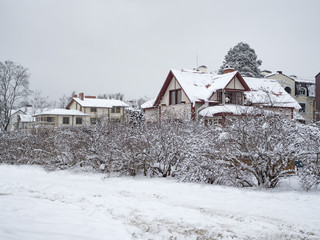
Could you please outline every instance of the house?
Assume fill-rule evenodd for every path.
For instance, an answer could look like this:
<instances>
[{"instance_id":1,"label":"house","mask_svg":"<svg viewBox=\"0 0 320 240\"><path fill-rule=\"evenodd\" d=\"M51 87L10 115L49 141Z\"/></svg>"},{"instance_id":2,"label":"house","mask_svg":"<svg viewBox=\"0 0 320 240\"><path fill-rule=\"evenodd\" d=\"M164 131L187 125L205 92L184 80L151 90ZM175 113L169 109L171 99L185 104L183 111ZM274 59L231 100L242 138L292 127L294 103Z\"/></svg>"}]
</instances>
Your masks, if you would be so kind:
<instances>
[{"instance_id":1,"label":"house","mask_svg":"<svg viewBox=\"0 0 320 240\"><path fill-rule=\"evenodd\" d=\"M87 116L89 115L77 110L57 109L53 109L51 110L45 111L39 114L33 115L36 119L36 125L39 126L51 126L57 128L57 127L66 126L83 126L88 125Z\"/></svg>"},{"instance_id":2,"label":"house","mask_svg":"<svg viewBox=\"0 0 320 240\"><path fill-rule=\"evenodd\" d=\"M320 72L315 76L316 86L316 121L320 121Z\"/></svg>"},{"instance_id":3,"label":"house","mask_svg":"<svg viewBox=\"0 0 320 240\"><path fill-rule=\"evenodd\" d=\"M267 75L266 74L266 78L273 79L277 80L284 89L299 103L301 107L298 113L304 118L304 122L309 124L315 121L316 115L315 117L316 107L316 85L314 79L307 79L299 77L292 75L289 76L282 73L282 71L276 71L278 72Z\"/></svg>"},{"instance_id":4,"label":"house","mask_svg":"<svg viewBox=\"0 0 320 240\"><path fill-rule=\"evenodd\" d=\"M207 72L205 66L200 66L202 67L194 70L170 70L168 75L156 99L147 103L142 106L147 120L153 120L156 118L175 118L180 119L184 118L197 120L204 117L205 122L216 123L223 123L226 116L231 114L235 115L239 114L239 109L259 106L267 109L285 112L290 118L294 118L294 111L300 108L299 104L283 89L277 81L269 79L265 79L243 78L239 72L229 68L225 69L225 73L221 75L215 75Z\"/></svg>"},{"instance_id":5,"label":"house","mask_svg":"<svg viewBox=\"0 0 320 240\"><path fill-rule=\"evenodd\" d=\"M99 121L125 121L125 108L129 106L124 102L120 100L110 99L98 99L94 96L85 96L84 93L80 93L79 96L75 95L73 97L67 105L65 109L75 110L79 111L87 115L89 125L90 124L95 124Z\"/></svg>"},{"instance_id":6,"label":"house","mask_svg":"<svg viewBox=\"0 0 320 240\"><path fill-rule=\"evenodd\" d=\"M22 129L25 130L28 128L29 129L31 128L33 121L34 123L34 118L32 117L35 111L31 105L27 105L24 107L20 107L22 108L16 109L11 111L11 116L10 123L8 129L10 131L18 131Z\"/></svg>"}]
</instances>

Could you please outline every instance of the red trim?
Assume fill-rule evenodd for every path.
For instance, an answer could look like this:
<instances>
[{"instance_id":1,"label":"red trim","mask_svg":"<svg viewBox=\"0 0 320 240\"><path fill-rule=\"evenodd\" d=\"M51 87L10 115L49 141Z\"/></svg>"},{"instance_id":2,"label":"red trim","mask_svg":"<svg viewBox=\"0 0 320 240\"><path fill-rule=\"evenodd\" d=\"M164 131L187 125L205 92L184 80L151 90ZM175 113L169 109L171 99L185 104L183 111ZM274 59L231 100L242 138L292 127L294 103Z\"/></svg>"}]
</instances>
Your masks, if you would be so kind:
<instances>
[{"instance_id":1,"label":"red trim","mask_svg":"<svg viewBox=\"0 0 320 240\"><path fill-rule=\"evenodd\" d=\"M173 79L173 76L177 82L180 86L182 91L191 103L191 101L190 99L184 90L182 86L175 75L174 75L172 71L170 70L168 75L158 95L154 103L153 107L155 107L159 105L161 100L165 93L170 83ZM182 98L182 94L181 92L181 96ZM169 98L170 100L170 95Z\"/></svg>"},{"instance_id":2,"label":"red trim","mask_svg":"<svg viewBox=\"0 0 320 240\"><path fill-rule=\"evenodd\" d=\"M233 90L235 91L250 91L250 88L249 87L239 72L237 71L233 77L231 79L222 90L227 90L225 89L229 90L229 89L225 87L227 87L233 79L235 79L236 76L242 85L244 89L245 90L237 89L238 90L234 89ZM212 96L217 92L219 92L217 91L215 92L213 92L211 96L209 98L210 100ZM233 89L230 89L230 92L231 90ZM221 90L220 88L219 90Z\"/></svg>"}]
</instances>

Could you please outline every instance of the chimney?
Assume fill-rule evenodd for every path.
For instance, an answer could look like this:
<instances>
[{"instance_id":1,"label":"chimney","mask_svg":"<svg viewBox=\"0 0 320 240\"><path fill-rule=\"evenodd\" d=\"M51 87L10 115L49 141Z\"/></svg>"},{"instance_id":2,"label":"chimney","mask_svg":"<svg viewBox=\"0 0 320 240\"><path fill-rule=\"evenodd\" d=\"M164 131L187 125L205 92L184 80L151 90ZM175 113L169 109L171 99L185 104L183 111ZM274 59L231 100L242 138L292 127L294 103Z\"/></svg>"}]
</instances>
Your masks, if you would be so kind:
<instances>
[{"instance_id":1,"label":"chimney","mask_svg":"<svg viewBox=\"0 0 320 240\"><path fill-rule=\"evenodd\" d=\"M278 74L282 74L282 71L277 71Z\"/></svg>"},{"instance_id":2,"label":"chimney","mask_svg":"<svg viewBox=\"0 0 320 240\"><path fill-rule=\"evenodd\" d=\"M77 98L77 94L75 94L71 97L76 98Z\"/></svg>"},{"instance_id":3,"label":"chimney","mask_svg":"<svg viewBox=\"0 0 320 240\"><path fill-rule=\"evenodd\" d=\"M226 66L223 70L224 74L232 72L234 72L234 68L230 67L232 66L227 65Z\"/></svg>"},{"instance_id":4,"label":"chimney","mask_svg":"<svg viewBox=\"0 0 320 240\"><path fill-rule=\"evenodd\" d=\"M96 96L85 96L85 98L94 99L96 99Z\"/></svg>"},{"instance_id":5,"label":"chimney","mask_svg":"<svg viewBox=\"0 0 320 240\"><path fill-rule=\"evenodd\" d=\"M84 93L79 93L79 97L82 101L84 98Z\"/></svg>"}]
</instances>

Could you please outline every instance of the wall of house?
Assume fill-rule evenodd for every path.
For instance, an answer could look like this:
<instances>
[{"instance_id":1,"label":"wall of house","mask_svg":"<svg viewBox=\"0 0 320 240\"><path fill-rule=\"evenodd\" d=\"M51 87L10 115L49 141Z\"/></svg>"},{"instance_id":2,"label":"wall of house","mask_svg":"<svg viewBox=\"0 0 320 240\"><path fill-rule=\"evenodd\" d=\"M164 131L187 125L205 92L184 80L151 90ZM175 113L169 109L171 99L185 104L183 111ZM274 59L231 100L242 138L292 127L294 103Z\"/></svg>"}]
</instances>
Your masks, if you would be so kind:
<instances>
[{"instance_id":1,"label":"wall of house","mask_svg":"<svg viewBox=\"0 0 320 240\"><path fill-rule=\"evenodd\" d=\"M236 76L227 86L226 88L229 89L235 89L244 90L244 88L241 83Z\"/></svg>"},{"instance_id":2,"label":"wall of house","mask_svg":"<svg viewBox=\"0 0 320 240\"><path fill-rule=\"evenodd\" d=\"M302 112L302 110L299 111L299 114L305 119L307 124L308 124L312 123L315 119L315 98L311 97L308 97L304 95L298 95L294 98L298 101L299 104L304 103L305 105L305 112Z\"/></svg>"},{"instance_id":3,"label":"wall of house","mask_svg":"<svg viewBox=\"0 0 320 240\"><path fill-rule=\"evenodd\" d=\"M89 118L99 118L103 117L108 118L110 115L111 109L109 108L98 108L97 106L96 110L98 111L94 112L91 112L91 107L83 107L83 112L86 114L88 114Z\"/></svg>"},{"instance_id":4,"label":"wall of house","mask_svg":"<svg viewBox=\"0 0 320 240\"><path fill-rule=\"evenodd\" d=\"M149 109L144 109L144 116L146 121L148 121L153 122L158 120L159 118L159 108L147 108Z\"/></svg>"},{"instance_id":5,"label":"wall of house","mask_svg":"<svg viewBox=\"0 0 320 240\"><path fill-rule=\"evenodd\" d=\"M290 95L294 97L295 97L296 94L295 89L295 81L292 79L282 74L277 74L267 77L269 79L273 79L277 80L284 89L287 87L290 87L291 89L291 93Z\"/></svg>"},{"instance_id":6,"label":"wall of house","mask_svg":"<svg viewBox=\"0 0 320 240\"><path fill-rule=\"evenodd\" d=\"M165 106L161 106L161 119L166 119L170 118L179 119L190 119L191 117L191 105L190 103L188 104L180 104Z\"/></svg>"},{"instance_id":7,"label":"wall of house","mask_svg":"<svg viewBox=\"0 0 320 240\"><path fill-rule=\"evenodd\" d=\"M88 125L89 121L89 117L85 116L79 116L61 115L43 115L36 117L36 122L39 123L39 121L41 125L46 125L55 127L68 126L84 126ZM48 117L52 117L53 118L53 122L46 122L45 120L43 121L40 119L44 119ZM69 124L63 124L63 117L69 117ZM82 124L76 124L76 118L79 117L80 117L84 120L82 120Z\"/></svg>"},{"instance_id":8,"label":"wall of house","mask_svg":"<svg viewBox=\"0 0 320 240\"><path fill-rule=\"evenodd\" d=\"M164 105L168 106L170 102L169 103L170 90L181 89L181 87L177 80L173 77L163 97L160 103L160 105L166 104ZM181 102L190 103L190 102L186 95L185 95L184 91L182 91L181 98Z\"/></svg>"}]
</instances>

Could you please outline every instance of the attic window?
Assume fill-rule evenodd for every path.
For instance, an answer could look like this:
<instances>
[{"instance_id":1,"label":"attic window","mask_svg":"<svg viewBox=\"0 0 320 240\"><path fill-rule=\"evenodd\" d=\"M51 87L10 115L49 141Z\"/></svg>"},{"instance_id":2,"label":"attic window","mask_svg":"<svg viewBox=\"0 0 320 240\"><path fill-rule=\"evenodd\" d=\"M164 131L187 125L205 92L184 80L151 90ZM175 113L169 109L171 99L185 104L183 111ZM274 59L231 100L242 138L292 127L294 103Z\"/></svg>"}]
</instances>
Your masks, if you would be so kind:
<instances>
[{"instance_id":1,"label":"attic window","mask_svg":"<svg viewBox=\"0 0 320 240\"><path fill-rule=\"evenodd\" d=\"M170 94L169 97L170 95L169 100L169 105L180 104L181 104L181 89L176 89L178 90L171 90L169 94Z\"/></svg>"},{"instance_id":2,"label":"attic window","mask_svg":"<svg viewBox=\"0 0 320 240\"><path fill-rule=\"evenodd\" d=\"M292 91L290 87L285 87L285 91L290 94L291 94Z\"/></svg>"}]
</instances>

